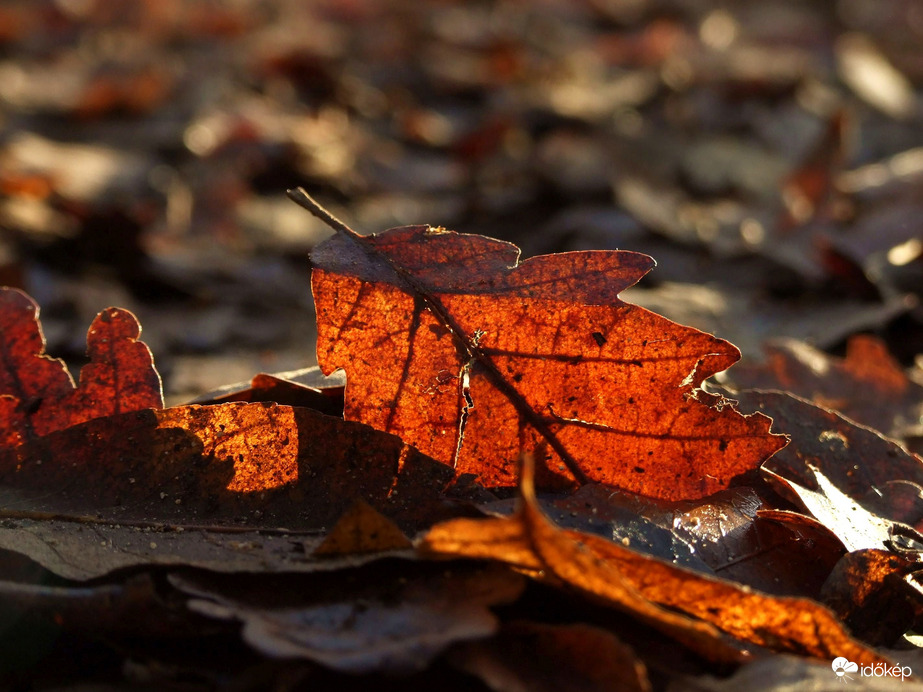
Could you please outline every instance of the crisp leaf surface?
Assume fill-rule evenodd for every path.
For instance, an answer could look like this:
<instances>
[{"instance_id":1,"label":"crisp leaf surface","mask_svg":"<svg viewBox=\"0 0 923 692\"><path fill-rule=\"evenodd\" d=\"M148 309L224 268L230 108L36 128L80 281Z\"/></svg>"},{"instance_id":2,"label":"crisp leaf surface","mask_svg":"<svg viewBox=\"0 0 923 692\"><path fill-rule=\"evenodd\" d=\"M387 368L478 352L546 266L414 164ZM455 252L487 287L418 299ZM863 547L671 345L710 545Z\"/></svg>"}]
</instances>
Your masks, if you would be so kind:
<instances>
[{"instance_id":1,"label":"crisp leaf surface","mask_svg":"<svg viewBox=\"0 0 923 692\"><path fill-rule=\"evenodd\" d=\"M718 399L707 399L697 388L705 378L732 365L740 356L732 344L619 300L618 293L639 280L655 263L644 254L616 251L578 252L541 256L519 262L517 247L501 241L413 225L366 238L344 231L324 243L311 255L315 266L312 282L318 317L318 361L325 374L343 368L347 373L345 416L397 435L430 456L454 467L457 474L473 473L485 487L512 487L516 479L516 462L522 451L550 450L538 483L547 489L596 480L653 497L672 499L699 498L727 487L732 477L754 468L784 445L784 438L769 433L769 420L761 416L744 417Z\"/></svg>"}]
</instances>

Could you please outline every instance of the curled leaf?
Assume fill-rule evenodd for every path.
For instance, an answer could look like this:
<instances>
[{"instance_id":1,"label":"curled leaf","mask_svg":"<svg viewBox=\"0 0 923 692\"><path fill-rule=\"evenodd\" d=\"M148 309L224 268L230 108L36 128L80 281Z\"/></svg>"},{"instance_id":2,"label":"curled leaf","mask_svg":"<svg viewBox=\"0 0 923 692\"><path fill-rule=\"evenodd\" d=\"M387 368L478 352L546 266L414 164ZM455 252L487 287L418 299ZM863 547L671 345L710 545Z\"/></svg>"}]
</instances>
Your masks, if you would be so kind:
<instances>
[{"instance_id":1,"label":"curled leaf","mask_svg":"<svg viewBox=\"0 0 923 692\"><path fill-rule=\"evenodd\" d=\"M419 547L424 553L493 559L529 568L533 573L547 575L631 614L713 660L733 660L735 649L727 637L769 649L830 660L840 654L852 660L871 663L886 660L851 637L828 609L808 599L768 596L728 581L697 573L634 551L623 545L589 534L558 529L547 520L536 505L529 467L526 463L522 485L522 506L515 517L484 521L461 519L438 525L427 534Z\"/></svg>"}]
</instances>

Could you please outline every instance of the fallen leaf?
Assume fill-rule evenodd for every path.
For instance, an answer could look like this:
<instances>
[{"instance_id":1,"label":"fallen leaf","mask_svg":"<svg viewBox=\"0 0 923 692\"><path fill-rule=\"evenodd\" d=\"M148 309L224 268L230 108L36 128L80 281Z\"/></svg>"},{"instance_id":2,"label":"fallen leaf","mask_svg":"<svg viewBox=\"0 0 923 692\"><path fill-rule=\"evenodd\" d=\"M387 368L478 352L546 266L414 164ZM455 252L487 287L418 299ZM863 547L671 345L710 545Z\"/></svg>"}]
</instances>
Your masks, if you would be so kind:
<instances>
[{"instance_id":1,"label":"fallen leaf","mask_svg":"<svg viewBox=\"0 0 923 692\"><path fill-rule=\"evenodd\" d=\"M817 490L813 490L764 468L763 472L786 497L794 497L809 513L838 537L848 552L870 549L884 550L889 546L894 526L893 522L878 516L866 510L842 492L814 466L808 465L809 472L813 474L813 485L817 485Z\"/></svg>"},{"instance_id":2,"label":"fallen leaf","mask_svg":"<svg viewBox=\"0 0 923 692\"><path fill-rule=\"evenodd\" d=\"M318 557L370 553L411 548L412 544L396 524L376 510L364 500L357 500L340 518L318 547L313 551L313 555Z\"/></svg>"},{"instance_id":3,"label":"fallen leaf","mask_svg":"<svg viewBox=\"0 0 923 692\"><path fill-rule=\"evenodd\" d=\"M904 581L904 577L920 564L889 551L881 550L862 550L848 553L841 559L824 585L821 597L824 603L834 610L855 635L876 646L893 646L900 636L909 630L921 612L921 606L913 591Z\"/></svg>"},{"instance_id":4,"label":"fallen leaf","mask_svg":"<svg viewBox=\"0 0 923 692\"><path fill-rule=\"evenodd\" d=\"M11 517L9 511L0 524L0 548L26 556L62 578L80 581L96 579L124 569L158 566L177 568L192 567L227 573L281 573L327 571L354 567L384 557L413 558L413 551L406 550L312 559L310 554L324 539L323 533L274 532L254 527L190 527L151 524L139 525L87 520L72 520L48 517L38 518Z\"/></svg>"},{"instance_id":5,"label":"fallen leaf","mask_svg":"<svg viewBox=\"0 0 923 692\"><path fill-rule=\"evenodd\" d=\"M845 359L835 358L805 343L793 340L778 340L765 345L765 361L758 365L742 364L722 377L736 389L769 389L780 390L805 398L822 407L835 410L856 422L870 427L899 440L923 434L923 387L909 379L899 364L891 355L883 342L870 335L855 335L848 340Z\"/></svg>"},{"instance_id":6,"label":"fallen leaf","mask_svg":"<svg viewBox=\"0 0 923 692\"><path fill-rule=\"evenodd\" d=\"M496 631L499 623L488 607L517 600L524 587L524 578L499 566L458 565L451 567L402 563L397 570L375 565L358 571L328 575L268 576L171 575L171 584L193 597L188 603L191 610L215 618L243 621L243 639L258 651L275 658L304 658L337 670L358 674L373 672L406 673L425 668L445 648L455 642L488 637Z\"/></svg>"},{"instance_id":7,"label":"fallen leaf","mask_svg":"<svg viewBox=\"0 0 923 692\"><path fill-rule=\"evenodd\" d=\"M834 412L784 392L750 390L724 394L735 399L742 410L763 412L773 417L773 429L791 435L791 443L765 464L764 469L791 480L810 490L816 490L815 472L808 467L813 466L841 492L866 509L889 520L915 525L923 519L923 507L915 490L923 485L923 461L893 441Z\"/></svg>"},{"instance_id":8,"label":"fallen leaf","mask_svg":"<svg viewBox=\"0 0 923 692\"><path fill-rule=\"evenodd\" d=\"M0 495L4 512L24 516L88 517L119 523L141 523L174 526L252 526L305 531L325 529L333 525L355 500L361 498L411 532L427 527L436 519L455 513L439 494L453 476L451 470L417 452L392 435L306 409L260 403L231 403L212 406L189 406L131 412L93 420L52 433L15 448L0 451Z\"/></svg>"},{"instance_id":9,"label":"fallen leaf","mask_svg":"<svg viewBox=\"0 0 923 692\"><path fill-rule=\"evenodd\" d=\"M0 603L3 607L5 625L15 620L17 627L34 626L36 622L53 623L54 628L66 631L100 634L104 632L110 636L188 636L202 633L201 621L184 610L179 602L171 602L160 593L151 574L140 574L129 578L123 582L82 587L58 586L0 581Z\"/></svg>"},{"instance_id":10,"label":"fallen leaf","mask_svg":"<svg viewBox=\"0 0 923 692\"><path fill-rule=\"evenodd\" d=\"M740 355L731 344L618 300L618 293L640 279L654 263L647 255L615 251L578 252L536 257L520 263L516 246L479 236L464 235L425 226L403 227L364 239L327 215L301 190L289 194L340 232L314 250L312 284L318 316L318 363L326 374L343 367L347 372L345 416L397 435L426 454L453 467L457 474L474 473L484 487L514 487L519 454L545 444L552 454L544 463L543 485L559 487L596 480L654 497L677 499L701 497L726 487L733 477L755 468L785 442L769 432L766 418L742 416L718 399L703 397L697 388L705 378L730 366Z\"/></svg>"},{"instance_id":11,"label":"fallen leaf","mask_svg":"<svg viewBox=\"0 0 923 692\"><path fill-rule=\"evenodd\" d=\"M427 533L418 548L425 554L498 560L556 580L626 612L712 660L735 660L734 647L725 634L755 646L824 659L846 656L855 661L871 663L886 660L851 637L828 609L808 599L768 596L730 582L697 573L633 551L628 547L585 533L559 530L544 517L535 503L530 466L527 462L523 468L521 491L523 501L519 512L513 518L484 520L456 519L436 526ZM738 644L741 653L747 645Z\"/></svg>"},{"instance_id":12,"label":"fallen leaf","mask_svg":"<svg viewBox=\"0 0 923 692\"><path fill-rule=\"evenodd\" d=\"M33 300L17 289L0 288L0 413L8 414L0 418L0 441L10 445L33 440L37 437L95 418L148 408L162 408L163 404L160 379L147 346L139 340L140 326L132 314L116 307L100 312L87 332L87 353L90 363L81 370L79 385L75 387L62 361L44 355L45 342L38 320L39 309Z\"/></svg>"}]
</instances>

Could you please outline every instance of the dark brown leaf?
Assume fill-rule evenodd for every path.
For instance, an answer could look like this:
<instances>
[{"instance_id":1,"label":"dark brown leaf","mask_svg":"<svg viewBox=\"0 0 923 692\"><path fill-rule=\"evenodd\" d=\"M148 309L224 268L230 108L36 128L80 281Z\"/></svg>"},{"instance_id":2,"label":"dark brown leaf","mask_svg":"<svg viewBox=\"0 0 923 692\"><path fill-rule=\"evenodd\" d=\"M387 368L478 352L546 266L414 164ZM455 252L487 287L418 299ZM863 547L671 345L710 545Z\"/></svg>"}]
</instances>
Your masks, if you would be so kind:
<instances>
[{"instance_id":1,"label":"dark brown leaf","mask_svg":"<svg viewBox=\"0 0 923 692\"><path fill-rule=\"evenodd\" d=\"M405 673L425 668L437 654L454 642L488 637L496 631L499 623L488 607L514 601L521 594L525 582L519 575L497 566L460 565L450 568L404 564L400 570L374 567L362 571L297 578L236 575L234 579L207 575L170 577L173 584L194 598L188 603L192 610L215 618L242 620L244 641L268 656L309 659L336 670L357 674L380 671Z\"/></svg>"},{"instance_id":2,"label":"dark brown leaf","mask_svg":"<svg viewBox=\"0 0 923 692\"><path fill-rule=\"evenodd\" d=\"M731 394L743 410L764 412L773 418L773 429L791 435L791 444L768 461L765 468L809 490L817 490L816 471L821 474L844 495L881 517L914 525L923 518L918 512L923 506L913 502L914 487L923 485L923 461L896 443L831 411L785 393L753 390ZM864 545L868 548L882 547L877 545Z\"/></svg>"},{"instance_id":3,"label":"dark brown leaf","mask_svg":"<svg viewBox=\"0 0 923 692\"><path fill-rule=\"evenodd\" d=\"M552 625L523 621L507 623L493 639L456 645L449 654L454 665L482 680L493 690L527 690L533 692L648 692L651 688L644 665L629 647L607 631L586 624Z\"/></svg>"},{"instance_id":4,"label":"dark brown leaf","mask_svg":"<svg viewBox=\"0 0 923 692\"><path fill-rule=\"evenodd\" d=\"M869 335L856 335L849 339L845 359L834 358L804 343L792 340L777 341L765 346L765 361L759 365L741 364L726 376L735 387L741 389L771 389L784 391L805 398L822 407L835 410L858 423L871 427L899 440L921 433L921 417L923 413L923 387L911 381L881 341Z\"/></svg>"}]
</instances>

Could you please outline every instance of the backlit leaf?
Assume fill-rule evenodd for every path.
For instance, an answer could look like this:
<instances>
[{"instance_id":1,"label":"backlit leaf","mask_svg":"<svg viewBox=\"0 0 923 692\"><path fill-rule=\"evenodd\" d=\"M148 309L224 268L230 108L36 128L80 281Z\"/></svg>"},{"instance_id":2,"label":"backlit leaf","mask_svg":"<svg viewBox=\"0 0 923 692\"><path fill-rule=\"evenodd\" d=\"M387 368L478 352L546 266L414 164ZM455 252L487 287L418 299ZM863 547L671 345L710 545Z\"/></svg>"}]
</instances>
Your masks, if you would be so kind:
<instances>
[{"instance_id":1,"label":"backlit leaf","mask_svg":"<svg viewBox=\"0 0 923 692\"><path fill-rule=\"evenodd\" d=\"M740 356L734 345L618 300L618 293L638 281L655 263L639 253L612 251L577 252L537 257L521 262L516 246L480 236L464 235L426 226L399 227L377 236L361 237L327 216L339 233L314 250L312 284L318 316L318 363L326 374L343 367L347 373L345 416L392 433L460 473L472 473L486 487L513 487L519 455L545 445L550 451L540 476L542 486L559 487L593 479L649 496L673 499L701 497L727 487L733 477L752 469L785 444L782 437L770 435L765 417L744 417L719 400L696 390L705 378L732 365ZM301 190L289 194L316 214L326 214Z\"/></svg>"},{"instance_id":2,"label":"backlit leaf","mask_svg":"<svg viewBox=\"0 0 923 692\"><path fill-rule=\"evenodd\" d=\"M139 339L141 329L135 317L130 312L117 308L107 308L96 317L87 334L87 354L90 361L81 371L79 385L75 388L63 362L44 355L45 342L38 320L39 309L33 300L19 290L0 287L0 445L14 445L95 418L119 413L163 406L160 377L155 369L150 351Z\"/></svg>"}]
</instances>

